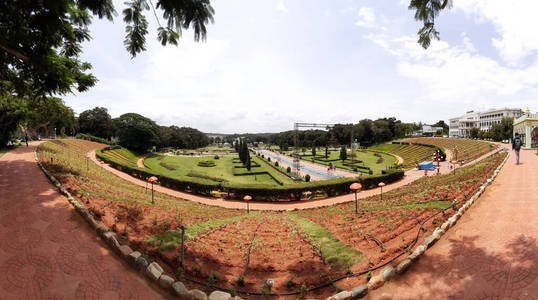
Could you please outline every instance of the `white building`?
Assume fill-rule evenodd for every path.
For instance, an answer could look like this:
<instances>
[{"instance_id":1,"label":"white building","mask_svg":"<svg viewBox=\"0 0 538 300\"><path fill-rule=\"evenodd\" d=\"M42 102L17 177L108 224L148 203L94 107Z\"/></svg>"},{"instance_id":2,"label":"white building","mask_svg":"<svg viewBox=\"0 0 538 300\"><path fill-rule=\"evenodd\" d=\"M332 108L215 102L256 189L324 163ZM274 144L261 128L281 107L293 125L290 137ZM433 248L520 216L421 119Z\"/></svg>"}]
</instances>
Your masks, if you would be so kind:
<instances>
[{"instance_id":1,"label":"white building","mask_svg":"<svg viewBox=\"0 0 538 300\"><path fill-rule=\"evenodd\" d=\"M442 131L443 129L443 127L436 127L431 125L427 125L425 123L422 127L422 134L434 134L438 131Z\"/></svg>"},{"instance_id":2,"label":"white building","mask_svg":"<svg viewBox=\"0 0 538 300\"><path fill-rule=\"evenodd\" d=\"M538 113L532 114L528 108L524 115L519 118L515 119L513 124L514 128L513 135L517 133L519 134L521 139L523 142L523 148L533 148L538 147Z\"/></svg>"},{"instance_id":3,"label":"white building","mask_svg":"<svg viewBox=\"0 0 538 300\"><path fill-rule=\"evenodd\" d=\"M482 131L489 131L492 125L500 122L503 118L508 117L516 119L523 115L523 111L520 109L513 109L506 108L502 109L493 109L483 112L479 112L469 111L459 117L449 119L449 137L469 137L471 129L476 128Z\"/></svg>"}]
</instances>

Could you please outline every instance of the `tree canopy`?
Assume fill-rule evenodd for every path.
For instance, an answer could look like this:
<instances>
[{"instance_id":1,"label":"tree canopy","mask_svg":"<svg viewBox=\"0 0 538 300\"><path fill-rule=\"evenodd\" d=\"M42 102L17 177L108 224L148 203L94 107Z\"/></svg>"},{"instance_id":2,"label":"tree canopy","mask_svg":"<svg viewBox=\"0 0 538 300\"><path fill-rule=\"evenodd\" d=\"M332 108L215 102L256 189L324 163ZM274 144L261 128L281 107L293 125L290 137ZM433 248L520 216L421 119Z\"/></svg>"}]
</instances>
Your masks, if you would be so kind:
<instances>
[{"instance_id":1,"label":"tree canopy","mask_svg":"<svg viewBox=\"0 0 538 300\"><path fill-rule=\"evenodd\" d=\"M158 134L159 126L153 121L145 117L135 113L127 113L114 120L116 126L120 144L125 147L137 151L144 151L159 144L159 138Z\"/></svg>"},{"instance_id":2,"label":"tree canopy","mask_svg":"<svg viewBox=\"0 0 538 300\"><path fill-rule=\"evenodd\" d=\"M113 136L115 130L113 122L111 117L108 112L107 108L101 107L96 107L92 109L84 111L79 115L79 128L80 132L103 138L108 138Z\"/></svg>"},{"instance_id":3,"label":"tree canopy","mask_svg":"<svg viewBox=\"0 0 538 300\"><path fill-rule=\"evenodd\" d=\"M452 7L452 0L411 0L408 8L411 10L415 10L415 19L423 23L423 27L418 31L419 38L418 39L418 43L426 50L430 45L433 38L439 40L439 33L435 27L435 19L443 9Z\"/></svg>"},{"instance_id":4,"label":"tree canopy","mask_svg":"<svg viewBox=\"0 0 538 300\"><path fill-rule=\"evenodd\" d=\"M91 23L92 15L112 21L118 15L111 0L19 0L15 1L0 1L0 88L16 95L46 96L56 94L60 95L75 91L83 92L93 86L97 80L90 72L91 64L80 60L82 42L91 40L89 28ZM124 43L127 50L133 57L145 50L146 38L148 34L148 22L146 16L151 9L158 23L157 38L162 45L172 44L176 45L182 30L193 27L195 41L204 40L206 36L206 25L213 20L214 11L208 0L156 0L154 6L152 0L131 0L126 2L127 8L122 11L126 32ZM157 12L162 13L163 25L159 19Z\"/></svg>"}]
</instances>

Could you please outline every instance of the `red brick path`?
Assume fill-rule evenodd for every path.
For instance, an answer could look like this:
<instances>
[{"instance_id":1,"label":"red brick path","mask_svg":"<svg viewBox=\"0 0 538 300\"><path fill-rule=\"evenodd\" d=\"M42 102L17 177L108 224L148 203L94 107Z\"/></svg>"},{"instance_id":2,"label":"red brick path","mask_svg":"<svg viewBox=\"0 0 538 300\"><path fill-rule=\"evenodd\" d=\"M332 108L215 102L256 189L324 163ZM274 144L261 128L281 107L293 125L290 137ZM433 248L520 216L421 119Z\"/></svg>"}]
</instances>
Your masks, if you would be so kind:
<instances>
[{"instance_id":1,"label":"red brick path","mask_svg":"<svg viewBox=\"0 0 538 300\"><path fill-rule=\"evenodd\" d=\"M35 162L33 150L38 143L31 143L30 147L21 147L6 154L0 160L0 299L160 299L167 298L156 290L115 256L71 207L66 198L59 194L47 180Z\"/></svg>"},{"instance_id":2,"label":"red brick path","mask_svg":"<svg viewBox=\"0 0 538 300\"><path fill-rule=\"evenodd\" d=\"M423 257L402 276L369 293L368 299L538 299L538 157L535 150L531 151L522 150L520 160L522 164L515 166L515 156L512 152L508 160L493 183L469 210L464 214L455 227L451 228Z\"/></svg>"}]
</instances>

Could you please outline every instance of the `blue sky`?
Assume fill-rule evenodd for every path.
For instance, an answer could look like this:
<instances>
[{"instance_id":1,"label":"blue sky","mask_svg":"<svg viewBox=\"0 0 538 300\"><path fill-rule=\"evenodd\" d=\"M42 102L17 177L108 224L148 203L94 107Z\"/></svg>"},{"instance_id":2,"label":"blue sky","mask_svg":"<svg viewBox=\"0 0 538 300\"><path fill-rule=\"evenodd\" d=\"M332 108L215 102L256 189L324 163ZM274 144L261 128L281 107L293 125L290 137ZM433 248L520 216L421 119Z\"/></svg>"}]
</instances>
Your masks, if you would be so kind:
<instances>
[{"instance_id":1,"label":"blue sky","mask_svg":"<svg viewBox=\"0 0 538 300\"><path fill-rule=\"evenodd\" d=\"M441 39L425 51L416 42L416 33L421 25L413 20L413 12L407 9L408 0L324 0L213 0L215 24L208 26L207 42L194 43L192 32L185 30L178 46L163 47L156 41L155 18L150 12L146 14L151 27L147 40L147 51L132 59L123 47L124 27L121 17L122 1L115 1L116 9L120 14L113 23L95 19L91 27L92 41L85 44L83 59L92 63L94 73L100 80L89 92L67 96L64 101L78 113L96 106L106 106L113 117L129 112L140 113L155 120L161 125L191 126L206 132L232 133L241 132L273 132L292 129L294 122L347 123L366 118L395 117L407 122L431 123L460 115L469 110L509 107L538 110L538 37L532 28L538 28L538 21L534 16L538 3L532 0L519 0L507 6L505 0L454 0L454 7L437 18Z\"/></svg>"}]
</instances>

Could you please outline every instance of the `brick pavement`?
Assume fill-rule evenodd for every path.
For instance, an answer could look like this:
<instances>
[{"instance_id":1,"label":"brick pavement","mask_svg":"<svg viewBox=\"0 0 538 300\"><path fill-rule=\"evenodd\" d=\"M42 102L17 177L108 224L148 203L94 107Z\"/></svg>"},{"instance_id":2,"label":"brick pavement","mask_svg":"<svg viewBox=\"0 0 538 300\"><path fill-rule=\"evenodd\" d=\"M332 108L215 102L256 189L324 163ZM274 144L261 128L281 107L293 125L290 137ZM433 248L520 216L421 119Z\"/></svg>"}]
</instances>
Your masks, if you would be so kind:
<instances>
[{"instance_id":1,"label":"brick pavement","mask_svg":"<svg viewBox=\"0 0 538 300\"><path fill-rule=\"evenodd\" d=\"M169 296L162 294L117 258L96 235L70 205L65 197L59 194L54 186L49 183L37 165L34 158L34 148L39 143L31 143L30 147L21 147L4 155L0 161L0 299L162 299Z\"/></svg>"},{"instance_id":2,"label":"brick pavement","mask_svg":"<svg viewBox=\"0 0 538 300\"><path fill-rule=\"evenodd\" d=\"M515 165L515 156L512 152L508 160L493 183L469 210L463 216L456 226L452 228L413 266L405 274L391 282L386 283L382 288L370 292L367 299L538 299L538 157L535 150L529 151L521 150L521 165Z\"/></svg>"}]
</instances>

